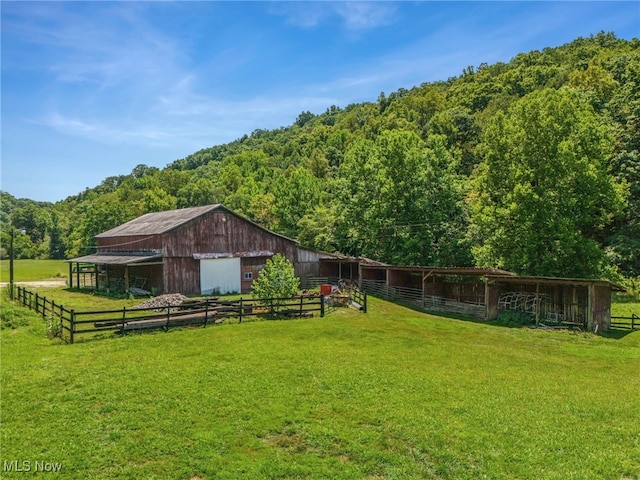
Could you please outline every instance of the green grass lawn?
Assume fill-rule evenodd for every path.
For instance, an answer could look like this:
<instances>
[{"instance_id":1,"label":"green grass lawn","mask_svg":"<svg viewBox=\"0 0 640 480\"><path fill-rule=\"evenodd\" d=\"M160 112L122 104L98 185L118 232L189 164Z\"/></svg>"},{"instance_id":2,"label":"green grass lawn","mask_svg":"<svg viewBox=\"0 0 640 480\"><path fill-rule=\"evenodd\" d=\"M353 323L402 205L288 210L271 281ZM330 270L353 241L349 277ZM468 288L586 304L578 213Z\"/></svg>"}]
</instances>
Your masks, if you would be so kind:
<instances>
[{"instance_id":1,"label":"green grass lawn","mask_svg":"<svg viewBox=\"0 0 640 480\"><path fill-rule=\"evenodd\" d=\"M615 339L586 334L505 328L426 315L371 298L367 315L343 308L322 319L257 322L135 335L67 345L45 339L42 319L30 316L28 326L1 330L2 415L0 468L5 461L61 463L61 472L45 474L47 478L130 479L260 479L264 478L381 479L640 479L640 331ZM1 478L25 478L25 474L4 471Z\"/></svg>"},{"instance_id":2,"label":"green grass lawn","mask_svg":"<svg viewBox=\"0 0 640 480\"><path fill-rule=\"evenodd\" d=\"M62 260L14 260L14 281L17 282L67 278L69 268L68 264ZM0 261L0 281L4 282L8 282L10 277L9 270L9 260L4 259Z\"/></svg>"}]
</instances>

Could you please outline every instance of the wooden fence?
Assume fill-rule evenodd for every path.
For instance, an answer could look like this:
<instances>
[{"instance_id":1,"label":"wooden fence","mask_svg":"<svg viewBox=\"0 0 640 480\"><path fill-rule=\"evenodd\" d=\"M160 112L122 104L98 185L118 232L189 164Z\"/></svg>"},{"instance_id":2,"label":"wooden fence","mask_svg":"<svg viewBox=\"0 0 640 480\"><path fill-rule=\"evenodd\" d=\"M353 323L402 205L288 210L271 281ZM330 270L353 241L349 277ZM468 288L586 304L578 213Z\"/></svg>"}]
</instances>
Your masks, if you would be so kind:
<instances>
[{"instance_id":1,"label":"wooden fence","mask_svg":"<svg viewBox=\"0 0 640 480\"><path fill-rule=\"evenodd\" d=\"M628 329L635 330L636 328L640 328L640 317L634 313L630 317L618 316L611 316L611 328Z\"/></svg>"},{"instance_id":2,"label":"wooden fence","mask_svg":"<svg viewBox=\"0 0 640 480\"><path fill-rule=\"evenodd\" d=\"M81 311L69 310L44 297L17 286L14 299L23 305L52 320L54 327L52 331L62 338L73 344L78 335L93 333L113 332L120 333L150 329L166 329L179 326L206 326L210 324L218 324L231 317L237 318L240 323L248 317L257 316L268 318L279 318L312 317L317 311L322 318L325 314L325 297L321 295L303 296L288 298L249 299L227 300L208 299L161 307L137 308L97 311Z\"/></svg>"}]
</instances>

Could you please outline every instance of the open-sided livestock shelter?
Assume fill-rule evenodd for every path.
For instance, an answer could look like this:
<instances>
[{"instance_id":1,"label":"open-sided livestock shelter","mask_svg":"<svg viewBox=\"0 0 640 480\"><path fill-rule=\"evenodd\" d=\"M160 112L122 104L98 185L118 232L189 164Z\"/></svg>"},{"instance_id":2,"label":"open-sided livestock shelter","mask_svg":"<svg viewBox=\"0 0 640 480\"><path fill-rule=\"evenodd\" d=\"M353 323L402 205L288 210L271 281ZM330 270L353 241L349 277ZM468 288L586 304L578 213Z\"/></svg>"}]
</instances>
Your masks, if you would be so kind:
<instances>
[{"instance_id":1,"label":"open-sided livestock shelter","mask_svg":"<svg viewBox=\"0 0 640 480\"><path fill-rule=\"evenodd\" d=\"M302 247L294 240L271 231L237 214L219 204L146 214L96 236L97 253L69 260L71 286L81 286L82 278L88 275L93 286L102 289L110 288L127 290L133 286L157 293L208 294L250 291L253 280L269 258L278 252L293 262L296 275L303 278L320 276L320 259L335 259L339 256Z\"/></svg>"},{"instance_id":2,"label":"open-sided livestock shelter","mask_svg":"<svg viewBox=\"0 0 640 480\"><path fill-rule=\"evenodd\" d=\"M623 287L604 280L546 277L509 276L501 275L487 275L487 319L495 319L503 310L517 310L526 312L535 318L536 323L547 321L576 325L589 330L607 330L611 323L611 299L612 291L624 291Z\"/></svg>"},{"instance_id":3,"label":"open-sided livestock shelter","mask_svg":"<svg viewBox=\"0 0 640 480\"><path fill-rule=\"evenodd\" d=\"M493 269L462 267L425 267L378 265L363 265L361 267L361 285L366 292L386 298L407 303L428 311L459 314L482 319L486 318L486 299L485 276L491 274L515 275L509 272Z\"/></svg>"},{"instance_id":4,"label":"open-sided livestock shelter","mask_svg":"<svg viewBox=\"0 0 640 480\"><path fill-rule=\"evenodd\" d=\"M361 264L361 286L366 292L388 299L405 303L426 311L458 314L485 320L495 320L503 310L516 310L530 314L536 322L549 321L578 326L591 330L607 330L610 326L611 291L623 291L621 287L605 280L580 279L518 276L514 273L495 269L443 267L421 267Z\"/></svg>"}]
</instances>

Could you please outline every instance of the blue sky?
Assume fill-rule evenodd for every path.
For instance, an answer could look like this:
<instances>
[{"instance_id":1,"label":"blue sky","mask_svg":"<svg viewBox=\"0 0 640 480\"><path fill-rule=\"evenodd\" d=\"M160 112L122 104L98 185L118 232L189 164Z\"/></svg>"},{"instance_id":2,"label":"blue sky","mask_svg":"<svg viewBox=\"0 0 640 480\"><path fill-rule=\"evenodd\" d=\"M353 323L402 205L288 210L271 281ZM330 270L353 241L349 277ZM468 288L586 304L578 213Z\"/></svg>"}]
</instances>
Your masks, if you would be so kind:
<instances>
[{"instance_id":1,"label":"blue sky","mask_svg":"<svg viewBox=\"0 0 640 480\"><path fill-rule=\"evenodd\" d=\"M330 106L377 100L377 95L459 75L466 66L508 61L519 53L556 46L605 30L623 39L640 37L640 2L618 2L288 2L2 2L1 189L17 197L43 201L57 201L99 184L107 176L127 174L140 163L161 168L200 149L232 141L257 129L269 129L291 125L302 110L320 114Z\"/></svg>"}]
</instances>

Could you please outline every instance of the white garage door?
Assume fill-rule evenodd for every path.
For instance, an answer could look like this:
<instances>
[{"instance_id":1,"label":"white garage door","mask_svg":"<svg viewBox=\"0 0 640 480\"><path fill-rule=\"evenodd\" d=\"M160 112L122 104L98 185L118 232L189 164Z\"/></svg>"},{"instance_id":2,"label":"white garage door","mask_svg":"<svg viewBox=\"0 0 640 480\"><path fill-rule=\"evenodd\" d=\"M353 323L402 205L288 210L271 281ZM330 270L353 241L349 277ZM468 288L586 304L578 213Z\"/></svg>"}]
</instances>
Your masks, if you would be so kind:
<instances>
[{"instance_id":1,"label":"white garage door","mask_svg":"<svg viewBox=\"0 0 640 480\"><path fill-rule=\"evenodd\" d=\"M219 259L204 259L200 260L201 294L205 295L214 294L239 293L241 290L241 258L221 258Z\"/></svg>"}]
</instances>

